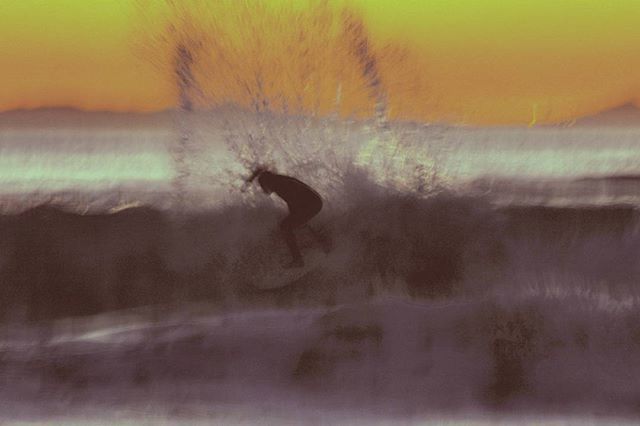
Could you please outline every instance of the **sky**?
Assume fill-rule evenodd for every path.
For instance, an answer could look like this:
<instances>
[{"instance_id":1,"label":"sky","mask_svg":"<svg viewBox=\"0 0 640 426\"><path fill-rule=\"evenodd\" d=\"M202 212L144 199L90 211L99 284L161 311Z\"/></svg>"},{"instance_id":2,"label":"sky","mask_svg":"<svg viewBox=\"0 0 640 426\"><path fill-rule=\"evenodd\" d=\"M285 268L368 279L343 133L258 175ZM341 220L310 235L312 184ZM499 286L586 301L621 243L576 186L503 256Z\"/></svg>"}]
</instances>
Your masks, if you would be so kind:
<instances>
[{"instance_id":1,"label":"sky","mask_svg":"<svg viewBox=\"0 0 640 426\"><path fill-rule=\"evenodd\" d=\"M473 124L534 124L565 121L640 100L640 24L640 2L636 0L326 0L241 0L91 0L24 0L0 2L0 110L70 107L86 110L148 112L177 106L179 88L176 78L176 46L186 46L193 60L190 66L193 77L189 94L201 107L230 102L253 108L257 103L274 110L331 113L337 111L344 116L373 115L376 102L383 100L390 118L426 121L448 121Z\"/></svg>"}]
</instances>

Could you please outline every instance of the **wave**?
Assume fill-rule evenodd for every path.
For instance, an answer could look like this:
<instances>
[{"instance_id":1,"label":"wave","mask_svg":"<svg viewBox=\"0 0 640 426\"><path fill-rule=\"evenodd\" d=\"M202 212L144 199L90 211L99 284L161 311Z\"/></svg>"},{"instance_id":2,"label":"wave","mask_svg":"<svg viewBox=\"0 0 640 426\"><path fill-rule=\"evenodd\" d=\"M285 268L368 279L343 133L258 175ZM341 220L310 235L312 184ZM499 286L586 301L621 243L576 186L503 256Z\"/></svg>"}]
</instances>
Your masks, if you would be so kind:
<instances>
[{"instance_id":1,"label":"wave","mask_svg":"<svg viewBox=\"0 0 640 426\"><path fill-rule=\"evenodd\" d=\"M96 405L92 408L132 407L138 416L145 410L166 413L166 407L190 407L185 414L209 416L209 411L193 410L202 405L219 410L219 405L231 404L236 407L253 407L259 399L261 411L292 412L307 419L311 413L299 412L299 407L308 407L316 420L322 415L328 424L337 410L351 418L367 414L392 421L424 422L429 416L503 414L541 421L546 416L598 417L637 418L640 393L637 380L640 346L637 309L604 310L576 298L551 299L542 297L526 299L469 301L462 303L409 303L405 300L386 297L371 302L343 305L330 309L265 310L249 312L174 312L113 327L103 318L96 327L75 328L59 327L46 347L34 345L3 348L1 369L6 368L12 373L2 377L12 400L35 401L31 418L42 411L49 421L53 413L45 412L52 402L80 395L69 408L83 413L83 405ZM48 392L37 391L39 382ZM17 406L8 404L7 413Z\"/></svg>"},{"instance_id":2,"label":"wave","mask_svg":"<svg viewBox=\"0 0 640 426\"><path fill-rule=\"evenodd\" d=\"M340 207L330 207L311 223L333 241L333 249L321 266L295 285L272 291L259 291L260 279L278 269L288 256L276 226L283 212L268 204L232 204L213 210L178 213L141 206L110 213L79 214L49 204L0 217L0 306L2 317L38 320L90 314L137 306L206 300L219 305L328 305L366 299L382 294L397 294L417 299L443 299L461 297L483 297L489 294L537 294L564 293L602 295L618 304L636 298L640 271L634 255L640 248L637 210L624 205L594 208L496 207L481 199L444 192L424 198L400 194L359 191L348 196L350 203ZM298 234L303 251L311 250L315 241L302 229Z\"/></svg>"}]
</instances>

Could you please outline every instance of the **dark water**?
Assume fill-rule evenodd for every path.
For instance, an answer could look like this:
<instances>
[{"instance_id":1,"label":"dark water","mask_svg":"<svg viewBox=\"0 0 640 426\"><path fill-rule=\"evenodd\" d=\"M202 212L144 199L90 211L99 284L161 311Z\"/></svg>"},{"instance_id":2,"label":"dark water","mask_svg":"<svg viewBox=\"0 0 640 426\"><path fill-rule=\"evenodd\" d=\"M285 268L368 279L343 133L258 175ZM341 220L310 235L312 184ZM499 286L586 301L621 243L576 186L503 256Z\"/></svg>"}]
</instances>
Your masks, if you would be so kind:
<instances>
[{"instance_id":1,"label":"dark water","mask_svg":"<svg viewBox=\"0 0 640 426\"><path fill-rule=\"evenodd\" d=\"M314 222L333 239L333 249L322 268L307 277L308 282L280 293L257 295L261 275L287 260L287 253L276 230L277 221L285 213L268 204L227 206L221 209L179 214L147 207L135 207L114 213L82 214L48 205L0 217L2 300L3 313L8 316L25 309L31 319L84 315L148 304L194 301L204 298L223 305L229 300L235 303L281 302L320 305L343 302L341 288L361 288L357 301L380 292L427 299L523 292L595 292L627 304L638 296L636 282L640 276L636 260L640 241L637 210L630 206L577 207L569 208L537 206L496 207L483 200L444 193L425 199L397 195L361 194L346 209L327 209ZM314 240L302 229L298 235L307 251L313 248Z\"/></svg>"},{"instance_id":2,"label":"dark water","mask_svg":"<svg viewBox=\"0 0 640 426\"><path fill-rule=\"evenodd\" d=\"M636 413L640 388L636 387L638 341L638 213L630 206L572 208L512 206L498 208L483 200L444 193L427 199L362 192L348 207L326 212L316 222L333 236L334 248L323 265L294 286L268 291L258 289L262 275L287 256L272 230L281 212L267 205L227 207L223 209L179 215L146 207L128 209L117 213L83 215L45 206L2 217L0 228L2 235L2 314L5 324L38 324L41 345L60 337L50 320L76 318L76 330L64 328L76 341L60 341L25 364L10 345L4 347L4 380L13 383L11 376L28 374L54 386L71 387L82 394L88 390L144 387L149 383L209 383L247 381L253 386L274 380L274 386L300 386L322 394L339 389L351 398L370 400L372 392L398 409L409 410L499 409L567 413L588 409L608 413ZM104 331L103 340L82 337L83 317L156 305L140 331ZM187 322L167 323L180 307L206 304L210 326ZM264 319L257 319L265 309L281 311L266 335ZM308 322L294 324L296 312L307 312ZM240 368L247 362L257 366L255 371ZM115 356L120 373L111 374ZM309 246L313 240L301 235L303 245ZM277 360L275 371L265 366Z\"/></svg>"}]
</instances>

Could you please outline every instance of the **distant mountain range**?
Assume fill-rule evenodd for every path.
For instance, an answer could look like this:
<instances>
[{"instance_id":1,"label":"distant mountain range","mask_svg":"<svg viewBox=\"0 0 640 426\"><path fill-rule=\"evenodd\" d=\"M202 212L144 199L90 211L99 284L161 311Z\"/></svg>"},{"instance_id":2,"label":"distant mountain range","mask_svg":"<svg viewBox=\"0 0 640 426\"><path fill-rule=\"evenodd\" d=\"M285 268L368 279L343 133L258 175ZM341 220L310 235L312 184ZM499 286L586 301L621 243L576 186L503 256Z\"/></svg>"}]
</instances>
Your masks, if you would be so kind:
<instances>
[{"instance_id":1,"label":"distant mountain range","mask_svg":"<svg viewBox=\"0 0 640 426\"><path fill-rule=\"evenodd\" d=\"M627 104L622 106L608 110L602 112L591 116L581 118L576 120L576 126L588 126L601 127L605 126L622 127L640 127L640 108L637 107L631 104Z\"/></svg>"}]
</instances>

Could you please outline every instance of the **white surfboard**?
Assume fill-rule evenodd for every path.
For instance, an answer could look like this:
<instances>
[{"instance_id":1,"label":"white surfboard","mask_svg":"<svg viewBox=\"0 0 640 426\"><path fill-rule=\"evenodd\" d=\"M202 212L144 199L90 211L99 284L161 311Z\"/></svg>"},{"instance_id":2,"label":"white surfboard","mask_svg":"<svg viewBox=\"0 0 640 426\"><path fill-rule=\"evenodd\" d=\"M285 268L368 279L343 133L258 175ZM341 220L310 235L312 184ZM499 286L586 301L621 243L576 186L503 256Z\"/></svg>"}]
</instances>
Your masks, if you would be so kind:
<instances>
[{"instance_id":1,"label":"white surfboard","mask_svg":"<svg viewBox=\"0 0 640 426\"><path fill-rule=\"evenodd\" d=\"M267 271L260 277L256 277L254 285L260 289L275 289L287 286L294 283L309 273L315 270L323 264L327 256L325 253L318 249L314 249L303 253L305 265L303 267L287 269L279 265L275 265Z\"/></svg>"}]
</instances>

